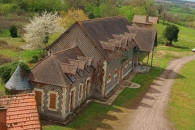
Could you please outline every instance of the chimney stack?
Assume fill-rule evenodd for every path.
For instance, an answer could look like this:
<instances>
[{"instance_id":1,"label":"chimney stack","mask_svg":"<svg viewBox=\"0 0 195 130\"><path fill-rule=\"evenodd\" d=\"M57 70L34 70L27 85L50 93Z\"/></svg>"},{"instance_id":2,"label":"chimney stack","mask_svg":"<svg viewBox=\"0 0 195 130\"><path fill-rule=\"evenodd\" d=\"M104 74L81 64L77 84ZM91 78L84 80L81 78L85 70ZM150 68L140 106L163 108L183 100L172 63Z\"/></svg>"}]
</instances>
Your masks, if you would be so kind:
<instances>
[{"instance_id":1,"label":"chimney stack","mask_svg":"<svg viewBox=\"0 0 195 130\"><path fill-rule=\"evenodd\" d=\"M0 130L7 130L6 123L6 119L7 107L5 106L0 106Z\"/></svg>"},{"instance_id":2,"label":"chimney stack","mask_svg":"<svg viewBox=\"0 0 195 130\"><path fill-rule=\"evenodd\" d=\"M149 15L147 15L146 18L146 23L149 23Z\"/></svg>"}]
</instances>

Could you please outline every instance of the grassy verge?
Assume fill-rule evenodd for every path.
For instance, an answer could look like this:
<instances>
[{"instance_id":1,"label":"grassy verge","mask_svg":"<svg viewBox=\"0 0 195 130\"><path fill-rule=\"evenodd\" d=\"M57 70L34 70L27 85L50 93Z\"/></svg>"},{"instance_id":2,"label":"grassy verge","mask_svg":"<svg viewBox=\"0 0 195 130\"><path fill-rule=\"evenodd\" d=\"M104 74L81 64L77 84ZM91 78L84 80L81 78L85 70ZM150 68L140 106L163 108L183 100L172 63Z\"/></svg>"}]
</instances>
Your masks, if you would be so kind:
<instances>
[{"instance_id":1,"label":"grassy verge","mask_svg":"<svg viewBox=\"0 0 195 130\"><path fill-rule=\"evenodd\" d=\"M0 96L6 95L5 94L5 89L3 81L0 79Z\"/></svg>"},{"instance_id":2,"label":"grassy verge","mask_svg":"<svg viewBox=\"0 0 195 130\"><path fill-rule=\"evenodd\" d=\"M184 66L180 72L180 75L184 76L184 78L180 78L176 79L172 88L171 100L170 101L168 111L168 116L170 120L174 125L177 130L194 130L195 128L195 86L194 88L195 82L195 71L194 67L195 65L195 61L192 61Z\"/></svg>"}]
</instances>

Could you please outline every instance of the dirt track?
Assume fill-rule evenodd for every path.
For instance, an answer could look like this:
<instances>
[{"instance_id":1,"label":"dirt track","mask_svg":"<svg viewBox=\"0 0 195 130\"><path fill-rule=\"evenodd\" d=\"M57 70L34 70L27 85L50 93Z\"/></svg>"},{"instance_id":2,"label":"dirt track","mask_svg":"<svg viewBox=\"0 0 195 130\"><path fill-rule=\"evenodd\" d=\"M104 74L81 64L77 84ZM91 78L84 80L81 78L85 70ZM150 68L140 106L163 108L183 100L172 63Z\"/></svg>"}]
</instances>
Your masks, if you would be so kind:
<instances>
[{"instance_id":1,"label":"dirt track","mask_svg":"<svg viewBox=\"0 0 195 130\"><path fill-rule=\"evenodd\" d=\"M127 125L128 124L127 128L123 128L123 129L127 130L172 130L173 128L166 118L165 116L166 114L166 110L169 99L171 87L175 78L182 78L182 76L177 74L181 67L188 62L192 60L195 60L195 55L191 56L189 56L179 59L171 61L168 66L161 76L151 85L149 90L144 97L139 105L138 109L134 112L132 117L128 121Z\"/></svg>"}]
</instances>

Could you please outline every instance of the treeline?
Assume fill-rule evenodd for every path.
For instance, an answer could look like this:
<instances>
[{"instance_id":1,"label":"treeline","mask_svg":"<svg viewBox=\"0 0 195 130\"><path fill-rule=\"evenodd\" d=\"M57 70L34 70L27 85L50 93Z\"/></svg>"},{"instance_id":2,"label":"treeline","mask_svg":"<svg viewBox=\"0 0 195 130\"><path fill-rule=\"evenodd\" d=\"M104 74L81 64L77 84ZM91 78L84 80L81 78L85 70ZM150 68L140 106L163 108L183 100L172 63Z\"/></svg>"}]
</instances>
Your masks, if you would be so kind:
<instances>
[{"instance_id":1,"label":"treeline","mask_svg":"<svg viewBox=\"0 0 195 130\"><path fill-rule=\"evenodd\" d=\"M73 9L71 8L78 9L82 9L85 13L90 19L94 18L111 16L115 16L122 15L126 16L130 22L135 14L142 15L158 16L159 17L163 20L186 26L195 27L195 11L184 6L185 5L179 6L173 5L166 3L157 3L156 4L154 0L0 0L0 15L7 15L11 14L22 15L34 15L34 13L40 13L45 11L49 12L53 12L56 11L60 13L58 14L64 14L68 12L68 10Z\"/></svg>"},{"instance_id":2,"label":"treeline","mask_svg":"<svg viewBox=\"0 0 195 130\"><path fill-rule=\"evenodd\" d=\"M160 18L164 21L163 24L166 21L170 22L184 26L195 28L195 9L191 8L186 7L188 6L182 5L173 4L165 3L157 3L156 5L158 12Z\"/></svg>"},{"instance_id":3,"label":"treeline","mask_svg":"<svg viewBox=\"0 0 195 130\"><path fill-rule=\"evenodd\" d=\"M154 0L13 0L0 0L0 15L7 15L11 13L15 13L19 15L21 15L24 13L40 13L44 11L48 11L48 12L52 11L65 12L72 8L81 9L85 11L89 18L103 17L110 16L124 15L130 20L131 20L134 14L139 14L144 15L148 14L149 15L157 15L157 11L154 4Z\"/></svg>"}]
</instances>

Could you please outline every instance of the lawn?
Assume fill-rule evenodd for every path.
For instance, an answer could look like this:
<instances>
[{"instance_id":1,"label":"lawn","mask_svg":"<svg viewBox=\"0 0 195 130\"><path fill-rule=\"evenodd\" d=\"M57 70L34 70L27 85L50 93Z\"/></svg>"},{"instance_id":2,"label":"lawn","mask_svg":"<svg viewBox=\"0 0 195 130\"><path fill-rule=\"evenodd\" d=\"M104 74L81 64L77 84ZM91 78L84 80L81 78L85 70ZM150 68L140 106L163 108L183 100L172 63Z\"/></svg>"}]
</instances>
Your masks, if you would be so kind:
<instances>
[{"instance_id":1,"label":"lawn","mask_svg":"<svg viewBox=\"0 0 195 130\"><path fill-rule=\"evenodd\" d=\"M175 47L168 47L161 45L159 45L155 52L154 57L154 66L150 72L146 74L136 74L136 76L131 80L134 82L141 84L141 88L133 89L126 88L119 96L116 100L112 106L110 106L94 103L89 104L78 116L78 117L66 126L48 125L46 125L42 128L45 130L52 130L54 129L59 130L84 129L82 130L102 128L105 129L110 129L109 125L104 123L103 119L112 120L114 120L114 117L109 117L111 116L107 113L118 111L124 108L128 108L135 107L137 106L144 95L147 91L150 85L155 79L157 77L163 72L170 60L184 56L192 54L191 50L195 45L195 37L193 37L193 34L195 34L195 30L179 26L181 31L180 32L180 37L178 42L173 44L178 45ZM158 27L159 35L162 35L165 26L159 23Z\"/></svg>"},{"instance_id":2,"label":"lawn","mask_svg":"<svg viewBox=\"0 0 195 130\"><path fill-rule=\"evenodd\" d=\"M176 79L172 88L171 98L168 109L168 117L173 124L177 130L195 130L195 67L195 61L191 61L193 62L188 63L181 69L180 74L185 78L180 78Z\"/></svg>"}]
</instances>

